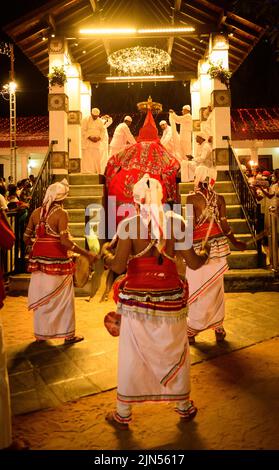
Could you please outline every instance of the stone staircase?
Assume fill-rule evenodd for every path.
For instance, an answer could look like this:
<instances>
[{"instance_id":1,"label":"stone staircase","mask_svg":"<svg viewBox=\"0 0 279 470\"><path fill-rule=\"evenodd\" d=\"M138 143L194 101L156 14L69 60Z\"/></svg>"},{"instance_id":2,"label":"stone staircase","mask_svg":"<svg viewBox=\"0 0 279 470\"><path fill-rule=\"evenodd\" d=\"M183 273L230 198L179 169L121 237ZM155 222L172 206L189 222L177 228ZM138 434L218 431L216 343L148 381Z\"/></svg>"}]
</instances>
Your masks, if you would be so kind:
<instances>
[{"instance_id":1,"label":"stone staircase","mask_svg":"<svg viewBox=\"0 0 279 470\"><path fill-rule=\"evenodd\" d=\"M249 244L244 252L238 251L234 247L230 242L231 253L228 258L228 262L230 270L225 275L225 288L226 292L232 291L255 290L274 290L273 283L274 275L269 269L258 268L257 251L256 247L254 243ZM231 227L236 238L246 242L252 239L243 211L229 176L228 172L222 171L218 171L218 180L215 185L214 189L225 198L227 212L228 222ZM179 191L182 207L186 201L186 196L194 187L193 183L179 183ZM185 216L185 206L182 210L182 215Z\"/></svg>"},{"instance_id":2,"label":"stone staircase","mask_svg":"<svg viewBox=\"0 0 279 470\"><path fill-rule=\"evenodd\" d=\"M65 210L67 209L69 217L69 229L75 243L82 248L86 248L85 233L85 210L88 205L94 204L105 207L105 190L104 177L100 175L95 175L69 174L69 180L70 190L67 198L64 203ZM30 274L18 274L10 276L9 290L9 294L25 295L27 294L30 277ZM99 231L102 214L101 210L97 206L90 215L93 219L92 226L99 239L100 237ZM91 289L89 281L86 286L81 289L75 288L75 292L77 296L81 296L88 295ZM102 238L99 243L103 243ZM97 265L97 269L101 268Z\"/></svg>"},{"instance_id":3,"label":"stone staircase","mask_svg":"<svg viewBox=\"0 0 279 470\"><path fill-rule=\"evenodd\" d=\"M69 227L74 240L80 247L85 248L85 239L84 235L85 225L85 209L90 204L97 204L105 207L105 200L104 177L97 175L88 175L74 174L69 176L70 192L64 204L69 214ZM257 266L257 252L254 244L250 244L245 252L239 252L231 245L232 254L227 258L230 268L229 272L225 274L225 292L248 291L265 291L278 289L278 283L274 282L274 276L271 270L265 269L259 269ZM218 180L215 187L216 191L224 196L226 201L229 223L238 239L247 241L251 239L250 233L240 205L232 184L226 172L218 172ZM26 295L28 290L30 275L26 274L10 276L9 294L14 295ZM103 269L101 263L96 263L96 277L82 289L75 289L76 296L87 296L98 289ZM181 203L185 205L186 194L193 189L193 183L179 183L179 190L181 198ZM99 234L99 228L102 215L100 210L96 208L93 214L94 220L93 226L98 236Z\"/></svg>"},{"instance_id":4,"label":"stone staircase","mask_svg":"<svg viewBox=\"0 0 279 470\"><path fill-rule=\"evenodd\" d=\"M85 210L87 206L94 204L105 207L104 177L97 175L89 175L75 174L69 176L70 192L64 204L65 209L68 211L69 219L69 229L75 243L77 243L80 247L85 248ZM95 208L92 215L94 219L93 228L99 238L100 233L99 230L102 214L100 209Z\"/></svg>"}]
</instances>

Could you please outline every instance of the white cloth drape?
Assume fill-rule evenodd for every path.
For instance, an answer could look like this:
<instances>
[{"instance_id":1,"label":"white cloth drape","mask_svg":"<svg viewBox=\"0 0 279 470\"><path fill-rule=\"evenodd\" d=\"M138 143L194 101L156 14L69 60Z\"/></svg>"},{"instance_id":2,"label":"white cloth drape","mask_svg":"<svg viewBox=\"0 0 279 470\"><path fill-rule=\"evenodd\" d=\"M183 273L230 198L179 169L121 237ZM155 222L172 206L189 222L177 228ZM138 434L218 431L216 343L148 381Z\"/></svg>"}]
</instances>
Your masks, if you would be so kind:
<instances>
[{"instance_id":1,"label":"white cloth drape","mask_svg":"<svg viewBox=\"0 0 279 470\"><path fill-rule=\"evenodd\" d=\"M34 334L37 339L47 339L64 338L75 334L75 309L74 300L73 275L51 275L37 271L32 273L28 293L28 308L34 310Z\"/></svg>"},{"instance_id":2,"label":"white cloth drape","mask_svg":"<svg viewBox=\"0 0 279 470\"><path fill-rule=\"evenodd\" d=\"M226 257L219 259L214 259L197 270L191 270L188 266L186 269L186 277L189 287L189 308L187 321L188 333L195 334L206 329L216 327L222 325L225 313L225 306L224 289L223 276L228 268Z\"/></svg>"},{"instance_id":3,"label":"white cloth drape","mask_svg":"<svg viewBox=\"0 0 279 470\"><path fill-rule=\"evenodd\" d=\"M190 357L186 326L186 319L171 323L165 322L155 323L150 320L145 321L122 315L119 342L118 371L118 400L122 403L136 403L148 401L183 401L188 399L190 392Z\"/></svg>"}]
</instances>

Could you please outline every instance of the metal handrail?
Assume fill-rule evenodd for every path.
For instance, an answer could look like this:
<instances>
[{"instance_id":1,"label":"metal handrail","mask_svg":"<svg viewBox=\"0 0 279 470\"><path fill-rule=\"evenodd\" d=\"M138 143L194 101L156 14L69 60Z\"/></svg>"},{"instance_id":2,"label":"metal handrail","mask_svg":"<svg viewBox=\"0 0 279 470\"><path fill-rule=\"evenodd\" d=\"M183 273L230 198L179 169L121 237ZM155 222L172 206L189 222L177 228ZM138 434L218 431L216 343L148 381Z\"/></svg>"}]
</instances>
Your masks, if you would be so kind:
<instances>
[{"instance_id":1,"label":"metal handrail","mask_svg":"<svg viewBox=\"0 0 279 470\"><path fill-rule=\"evenodd\" d=\"M264 219L261 214L261 207L258 203L254 194L250 187L246 177L243 173L240 164L235 155L228 139L229 157L229 173L236 193L241 204L246 221L250 231L253 237L263 231L264 227ZM257 240L258 264L259 267L265 265L264 257L262 249L262 244L261 240Z\"/></svg>"},{"instance_id":2,"label":"metal handrail","mask_svg":"<svg viewBox=\"0 0 279 470\"><path fill-rule=\"evenodd\" d=\"M6 213L8 219L12 229L15 235L15 242L13 246L10 250L5 250L0 248L0 266L5 278L12 274L23 273L25 272L25 245L23 239L23 235L28 214L28 209L18 209L16 210L11 210Z\"/></svg>"},{"instance_id":3,"label":"metal handrail","mask_svg":"<svg viewBox=\"0 0 279 470\"><path fill-rule=\"evenodd\" d=\"M51 162L51 157L53 150L53 146L59 142L53 139L50 144L45 157L31 193L31 197L29 207L29 216L33 210L42 205L43 198L47 188L52 182L53 177L52 173Z\"/></svg>"}]
</instances>

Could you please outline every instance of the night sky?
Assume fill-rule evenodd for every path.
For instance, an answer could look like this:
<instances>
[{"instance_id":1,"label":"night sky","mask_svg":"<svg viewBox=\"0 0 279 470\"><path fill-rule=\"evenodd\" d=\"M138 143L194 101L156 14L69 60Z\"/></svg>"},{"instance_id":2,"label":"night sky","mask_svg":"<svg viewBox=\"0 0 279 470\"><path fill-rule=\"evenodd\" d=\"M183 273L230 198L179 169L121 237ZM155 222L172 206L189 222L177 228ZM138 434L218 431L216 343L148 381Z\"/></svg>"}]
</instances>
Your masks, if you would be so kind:
<instances>
[{"instance_id":1,"label":"night sky","mask_svg":"<svg viewBox=\"0 0 279 470\"><path fill-rule=\"evenodd\" d=\"M234 74L231 80L232 108L253 107L271 107L279 105L279 63L275 59L275 55L267 39L264 36L244 62ZM136 112L136 103L147 99L148 95L152 96L153 101L158 101L162 103L164 112L172 107L180 112L181 104L190 103L190 83L172 82L162 82L157 84L151 83L136 83L128 88L128 84L100 84L97 89L93 84L92 97L92 106L99 106L103 113ZM48 80L41 73L23 54L15 45L15 73L19 88L17 94L17 116L38 115L47 115ZM39 0L27 0L23 1L10 2L10 12L8 3L5 8L5 15L2 14L0 27L18 18L24 13L45 3ZM10 61L8 57L0 54L0 88L7 82L9 77ZM9 116L9 102L0 97L0 116ZM0 40L8 41L8 37L1 33Z\"/></svg>"}]
</instances>

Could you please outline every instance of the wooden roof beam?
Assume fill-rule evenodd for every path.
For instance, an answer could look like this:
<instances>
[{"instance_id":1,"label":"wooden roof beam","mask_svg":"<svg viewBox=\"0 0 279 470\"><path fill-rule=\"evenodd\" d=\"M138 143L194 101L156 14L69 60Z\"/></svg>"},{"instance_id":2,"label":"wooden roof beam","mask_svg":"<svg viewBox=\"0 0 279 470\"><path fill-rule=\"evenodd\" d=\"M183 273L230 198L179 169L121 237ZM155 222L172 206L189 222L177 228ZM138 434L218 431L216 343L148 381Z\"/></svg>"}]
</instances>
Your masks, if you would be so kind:
<instances>
[{"instance_id":1,"label":"wooden roof beam","mask_svg":"<svg viewBox=\"0 0 279 470\"><path fill-rule=\"evenodd\" d=\"M212 12L211 10L207 10L194 0L189 1L183 1L183 4L181 10L181 14L183 15L184 14L202 23L208 22L208 21L212 22L216 21L216 13Z\"/></svg>"},{"instance_id":2,"label":"wooden roof beam","mask_svg":"<svg viewBox=\"0 0 279 470\"><path fill-rule=\"evenodd\" d=\"M107 57L110 55L111 51L109 39L105 38L101 38L105 51ZM96 0L90 0L91 7L93 11L94 14L100 13L98 3L97 4ZM103 24L103 22L101 16L99 16L99 22L101 28Z\"/></svg>"},{"instance_id":3,"label":"wooden roof beam","mask_svg":"<svg viewBox=\"0 0 279 470\"><path fill-rule=\"evenodd\" d=\"M223 9L219 16L219 19L217 21L217 26L219 30L219 28L221 29L225 24L227 17L227 15Z\"/></svg>"},{"instance_id":4,"label":"wooden roof beam","mask_svg":"<svg viewBox=\"0 0 279 470\"><path fill-rule=\"evenodd\" d=\"M180 12L181 4L181 0L174 0L173 12L171 20L171 24L174 25L175 23L176 14L179 10ZM174 41L174 36L172 36L168 38L167 43L167 51L169 55L171 55Z\"/></svg>"}]
</instances>

